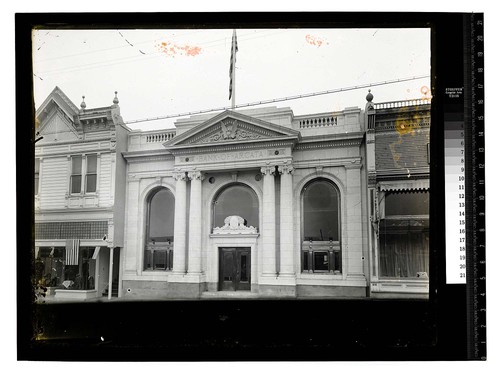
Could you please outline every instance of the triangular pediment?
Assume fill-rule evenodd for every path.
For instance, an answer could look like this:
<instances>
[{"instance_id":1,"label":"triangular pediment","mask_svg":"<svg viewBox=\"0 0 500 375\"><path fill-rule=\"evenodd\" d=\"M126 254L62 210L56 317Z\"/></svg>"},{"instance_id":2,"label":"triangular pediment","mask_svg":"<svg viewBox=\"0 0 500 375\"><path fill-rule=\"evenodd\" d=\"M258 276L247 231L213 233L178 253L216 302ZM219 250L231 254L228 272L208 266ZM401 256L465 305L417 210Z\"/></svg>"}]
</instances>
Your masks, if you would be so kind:
<instances>
[{"instance_id":1,"label":"triangular pediment","mask_svg":"<svg viewBox=\"0 0 500 375\"><path fill-rule=\"evenodd\" d=\"M79 112L78 108L74 105L59 87L55 88L42 104L36 111L36 130L43 138L40 143L60 141L70 141L79 139L79 133L75 121Z\"/></svg>"},{"instance_id":2,"label":"triangular pediment","mask_svg":"<svg viewBox=\"0 0 500 375\"><path fill-rule=\"evenodd\" d=\"M78 131L75 129L74 125L64 112L58 108L53 108L49 114L39 128L39 135L44 137L40 143L50 142L65 141L74 141L79 139Z\"/></svg>"},{"instance_id":3,"label":"triangular pediment","mask_svg":"<svg viewBox=\"0 0 500 375\"><path fill-rule=\"evenodd\" d=\"M298 140L300 134L298 131L271 123L232 111L225 111L165 143L164 146L168 149L173 149L225 144L251 142L262 142L272 140Z\"/></svg>"}]
</instances>

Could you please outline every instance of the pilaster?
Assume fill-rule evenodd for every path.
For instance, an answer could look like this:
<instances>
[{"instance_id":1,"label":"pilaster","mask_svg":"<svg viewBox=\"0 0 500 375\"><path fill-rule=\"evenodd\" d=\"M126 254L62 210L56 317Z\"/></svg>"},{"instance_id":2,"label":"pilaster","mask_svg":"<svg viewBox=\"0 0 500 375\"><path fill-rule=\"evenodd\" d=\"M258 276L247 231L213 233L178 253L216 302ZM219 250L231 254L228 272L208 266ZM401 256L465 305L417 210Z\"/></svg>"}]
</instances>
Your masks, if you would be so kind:
<instances>
[{"instance_id":1,"label":"pilaster","mask_svg":"<svg viewBox=\"0 0 500 375\"><path fill-rule=\"evenodd\" d=\"M175 201L174 238L173 271L174 274L180 274L182 275L186 273L186 219L187 199L186 195L187 189L187 177L185 172L181 171L175 171L173 177L176 181Z\"/></svg>"},{"instance_id":2,"label":"pilaster","mask_svg":"<svg viewBox=\"0 0 500 375\"><path fill-rule=\"evenodd\" d=\"M199 275L201 274L201 265L202 223L201 206L202 208L202 182L204 178L204 174L199 171L188 171L188 177L191 181L190 200L189 225L189 239L188 262L188 274Z\"/></svg>"},{"instance_id":3,"label":"pilaster","mask_svg":"<svg viewBox=\"0 0 500 375\"><path fill-rule=\"evenodd\" d=\"M292 175L294 168L289 163L278 167L278 170L281 176L280 187L280 267L279 274L280 278L285 277L294 277L294 270L293 221L293 188Z\"/></svg>"},{"instance_id":4,"label":"pilaster","mask_svg":"<svg viewBox=\"0 0 500 375\"><path fill-rule=\"evenodd\" d=\"M262 223L262 240L263 244L262 255L262 275L268 277L276 277L276 239L275 232L276 228L275 215L275 184L274 180L275 170L275 165L269 166L269 165L261 168L261 172L263 175L263 207L262 212L263 218Z\"/></svg>"}]
</instances>

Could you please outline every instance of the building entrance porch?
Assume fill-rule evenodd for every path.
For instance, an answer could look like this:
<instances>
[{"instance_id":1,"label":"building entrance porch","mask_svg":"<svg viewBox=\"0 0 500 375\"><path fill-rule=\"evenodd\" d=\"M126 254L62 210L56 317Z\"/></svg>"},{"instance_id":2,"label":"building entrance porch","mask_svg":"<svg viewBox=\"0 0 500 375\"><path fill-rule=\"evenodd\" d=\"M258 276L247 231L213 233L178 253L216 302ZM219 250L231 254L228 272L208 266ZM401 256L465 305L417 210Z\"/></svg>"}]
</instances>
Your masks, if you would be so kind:
<instances>
[{"instance_id":1,"label":"building entrance porch","mask_svg":"<svg viewBox=\"0 0 500 375\"><path fill-rule=\"evenodd\" d=\"M250 247L219 247L219 291L250 291L251 267L251 263L250 259L251 251Z\"/></svg>"}]
</instances>

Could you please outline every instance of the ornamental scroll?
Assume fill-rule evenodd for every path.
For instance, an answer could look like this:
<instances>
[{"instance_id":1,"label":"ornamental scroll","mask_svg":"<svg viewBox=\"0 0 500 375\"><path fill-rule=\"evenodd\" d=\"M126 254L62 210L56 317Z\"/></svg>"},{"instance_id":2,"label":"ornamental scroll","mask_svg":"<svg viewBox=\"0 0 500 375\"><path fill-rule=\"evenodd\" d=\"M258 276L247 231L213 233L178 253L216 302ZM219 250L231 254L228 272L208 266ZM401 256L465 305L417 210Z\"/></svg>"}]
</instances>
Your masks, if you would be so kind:
<instances>
[{"instance_id":1,"label":"ornamental scroll","mask_svg":"<svg viewBox=\"0 0 500 375\"><path fill-rule=\"evenodd\" d=\"M232 215L225 218L224 222L224 226L220 227L216 227L212 230L214 234L257 234L257 228L250 226L245 226L245 220L241 217L236 215Z\"/></svg>"}]
</instances>

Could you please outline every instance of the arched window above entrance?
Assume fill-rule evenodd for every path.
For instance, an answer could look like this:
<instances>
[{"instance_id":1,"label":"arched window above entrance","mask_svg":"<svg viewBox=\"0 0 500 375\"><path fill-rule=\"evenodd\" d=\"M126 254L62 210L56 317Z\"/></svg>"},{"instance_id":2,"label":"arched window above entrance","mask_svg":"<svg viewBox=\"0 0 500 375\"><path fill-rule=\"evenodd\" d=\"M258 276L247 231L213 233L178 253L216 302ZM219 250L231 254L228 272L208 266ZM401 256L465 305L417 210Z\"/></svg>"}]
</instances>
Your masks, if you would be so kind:
<instances>
[{"instance_id":1,"label":"arched window above entrance","mask_svg":"<svg viewBox=\"0 0 500 375\"><path fill-rule=\"evenodd\" d=\"M308 183L304 188L302 192L302 272L320 272L341 273L340 221L340 195L337 187L330 181L326 179L315 179Z\"/></svg>"},{"instance_id":2,"label":"arched window above entrance","mask_svg":"<svg viewBox=\"0 0 500 375\"><path fill-rule=\"evenodd\" d=\"M224 220L229 216L241 216L245 221L245 225L248 226L259 227L259 208L258 199L254 191L248 186L241 184L235 184L224 188L216 197L213 203L213 220L212 227L221 227L225 225Z\"/></svg>"},{"instance_id":3,"label":"arched window above entrance","mask_svg":"<svg viewBox=\"0 0 500 375\"><path fill-rule=\"evenodd\" d=\"M147 203L147 212L145 236L145 243L144 266L144 270L168 270L172 268L173 255L175 199L171 191L165 188L161 188L151 193Z\"/></svg>"}]
</instances>

